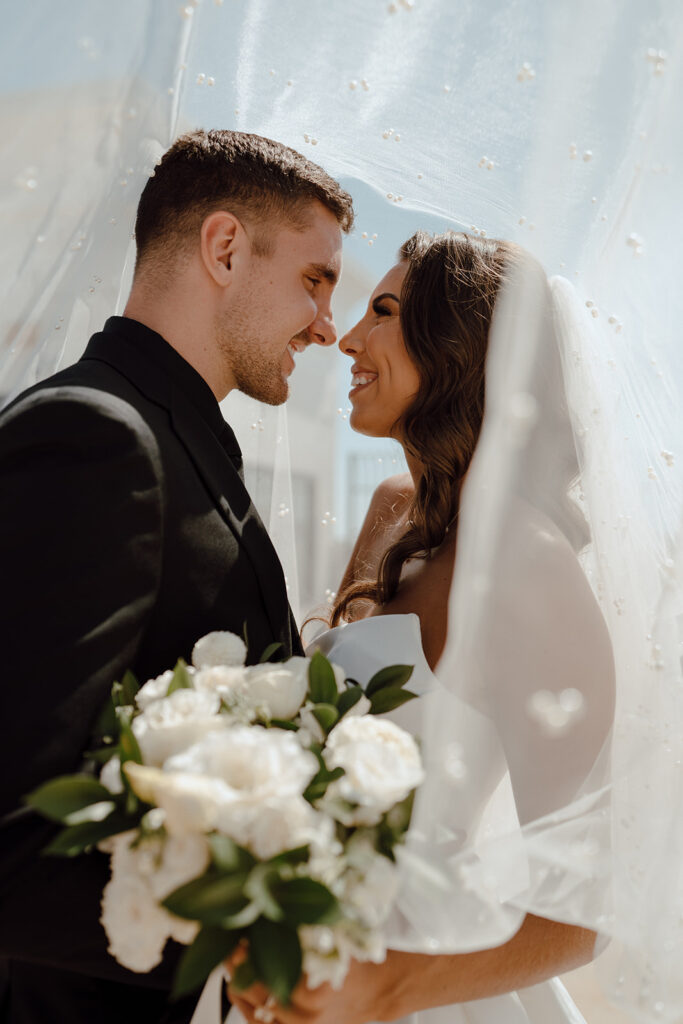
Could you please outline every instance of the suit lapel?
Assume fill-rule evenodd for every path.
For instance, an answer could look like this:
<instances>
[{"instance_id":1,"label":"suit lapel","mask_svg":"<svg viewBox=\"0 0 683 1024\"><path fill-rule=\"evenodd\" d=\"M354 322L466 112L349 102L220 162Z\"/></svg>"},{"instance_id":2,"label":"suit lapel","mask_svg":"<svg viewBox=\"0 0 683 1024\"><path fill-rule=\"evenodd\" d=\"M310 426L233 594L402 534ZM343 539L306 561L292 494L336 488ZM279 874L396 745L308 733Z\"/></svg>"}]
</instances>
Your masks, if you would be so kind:
<instances>
[{"instance_id":1,"label":"suit lapel","mask_svg":"<svg viewBox=\"0 0 683 1024\"><path fill-rule=\"evenodd\" d=\"M174 389L171 411L172 421L175 432L184 445L205 485L225 519L245 549L255 569L264 603L275 636L279 637L287 629L289 618L285 579L281 564L267 532L234 465L204 420L184 398Z\"/></svg>"},{"instance_id":2,"label":"suit lapel","mask_svg":"<svg viewBox=\"0 0 683 1024\"><path fill-rule=\"evenodd\" d=\"M115 334L101 333L92 338L83 358L105 362L123 375L150 400L168 410L174 432L183 445L217 507L246 552L254 568L274 638L284 640L290 632L291 615L286 595L286 585L281 564L268 534L255 508L235 466L205 419L168 373L160 372L159 363L150 359L144 349L131 345L125 332Z\"/></svg>"}]
</instances>

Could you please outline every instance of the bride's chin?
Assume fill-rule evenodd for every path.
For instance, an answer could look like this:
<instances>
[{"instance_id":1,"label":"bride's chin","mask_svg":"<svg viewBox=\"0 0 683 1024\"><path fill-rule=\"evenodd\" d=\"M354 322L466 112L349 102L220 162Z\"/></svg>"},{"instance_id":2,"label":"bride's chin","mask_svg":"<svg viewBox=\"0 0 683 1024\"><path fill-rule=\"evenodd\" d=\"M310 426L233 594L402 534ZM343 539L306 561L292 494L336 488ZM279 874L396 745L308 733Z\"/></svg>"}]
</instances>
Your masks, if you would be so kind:
<instances>
[{"instance_id":1,"label":"bride's chin","mask_svg":"<svg viewBox=\"0 0 683 1024\"><path fill-rule=\"evenodd\" d=\"M354 409L349 416L349 424L354 431L365 436L379 438L391 437L390 432L382 428L376 424L374 425L370 422L360 413L357 413Z\"/></svg>"}]
</instances>

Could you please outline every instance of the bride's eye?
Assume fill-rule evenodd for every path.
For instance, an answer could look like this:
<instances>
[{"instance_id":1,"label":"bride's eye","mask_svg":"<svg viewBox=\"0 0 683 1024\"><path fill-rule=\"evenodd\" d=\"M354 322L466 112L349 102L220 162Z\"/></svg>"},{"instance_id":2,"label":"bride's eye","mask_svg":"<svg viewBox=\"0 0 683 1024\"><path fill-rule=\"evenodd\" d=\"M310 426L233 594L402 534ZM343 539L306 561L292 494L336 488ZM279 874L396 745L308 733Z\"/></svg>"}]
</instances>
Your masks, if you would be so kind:
<instances>
[{"instance_id":1,"label":"bride's eye","mask_svg":"<svg viewBox=\"0 0 683 1024\"><path fill-rule=\"evenodd\" d=\"M378 305L374 307L374 312L377 317L389 316L393 315L391 311L388 307L382 305Z\"/></svg>"}]
</instances>

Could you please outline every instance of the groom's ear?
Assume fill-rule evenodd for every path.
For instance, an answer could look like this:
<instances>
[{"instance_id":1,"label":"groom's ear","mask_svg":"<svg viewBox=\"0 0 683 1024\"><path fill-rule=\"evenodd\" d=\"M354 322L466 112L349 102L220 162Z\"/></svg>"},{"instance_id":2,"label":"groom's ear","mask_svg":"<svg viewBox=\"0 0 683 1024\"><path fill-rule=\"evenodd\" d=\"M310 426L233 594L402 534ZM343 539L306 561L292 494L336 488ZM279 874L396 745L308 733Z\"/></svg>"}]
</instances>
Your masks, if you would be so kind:
<instances>
[{"instance_id":1,"label":"groom's ear","mask_svg":"<svg viewBox=\"0 0 683 1024\"><path fill-rule=\"evenodd\" d=\"M200 253L202 262L207 272L220 287L228 287L234 276L236 266L241 263L244 257L251 249L248 237L239 219L229 212L223 211L216 211L205 218L202 224L200 239Z\"/></svg>"}]
</instances>

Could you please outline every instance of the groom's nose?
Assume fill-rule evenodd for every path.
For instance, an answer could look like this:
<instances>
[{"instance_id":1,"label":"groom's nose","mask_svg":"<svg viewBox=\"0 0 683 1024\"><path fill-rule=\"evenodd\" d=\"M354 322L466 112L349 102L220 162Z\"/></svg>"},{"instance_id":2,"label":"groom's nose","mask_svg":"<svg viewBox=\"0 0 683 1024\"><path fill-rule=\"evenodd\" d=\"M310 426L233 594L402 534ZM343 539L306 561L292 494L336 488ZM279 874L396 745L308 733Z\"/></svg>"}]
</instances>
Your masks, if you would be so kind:
<instances>
[{"instance_id":1,"label":"groom's nose","mask_svg":"<svg viewBox=\"0 0 683 1024\"><path fill-rule=\"evenodd\" d=\"M307 331L309 341L325 346L334 345L337 339L337 331L330 308L326 310L319 310L314 320L309 327Z\"/></svg>"}]
</instances>

